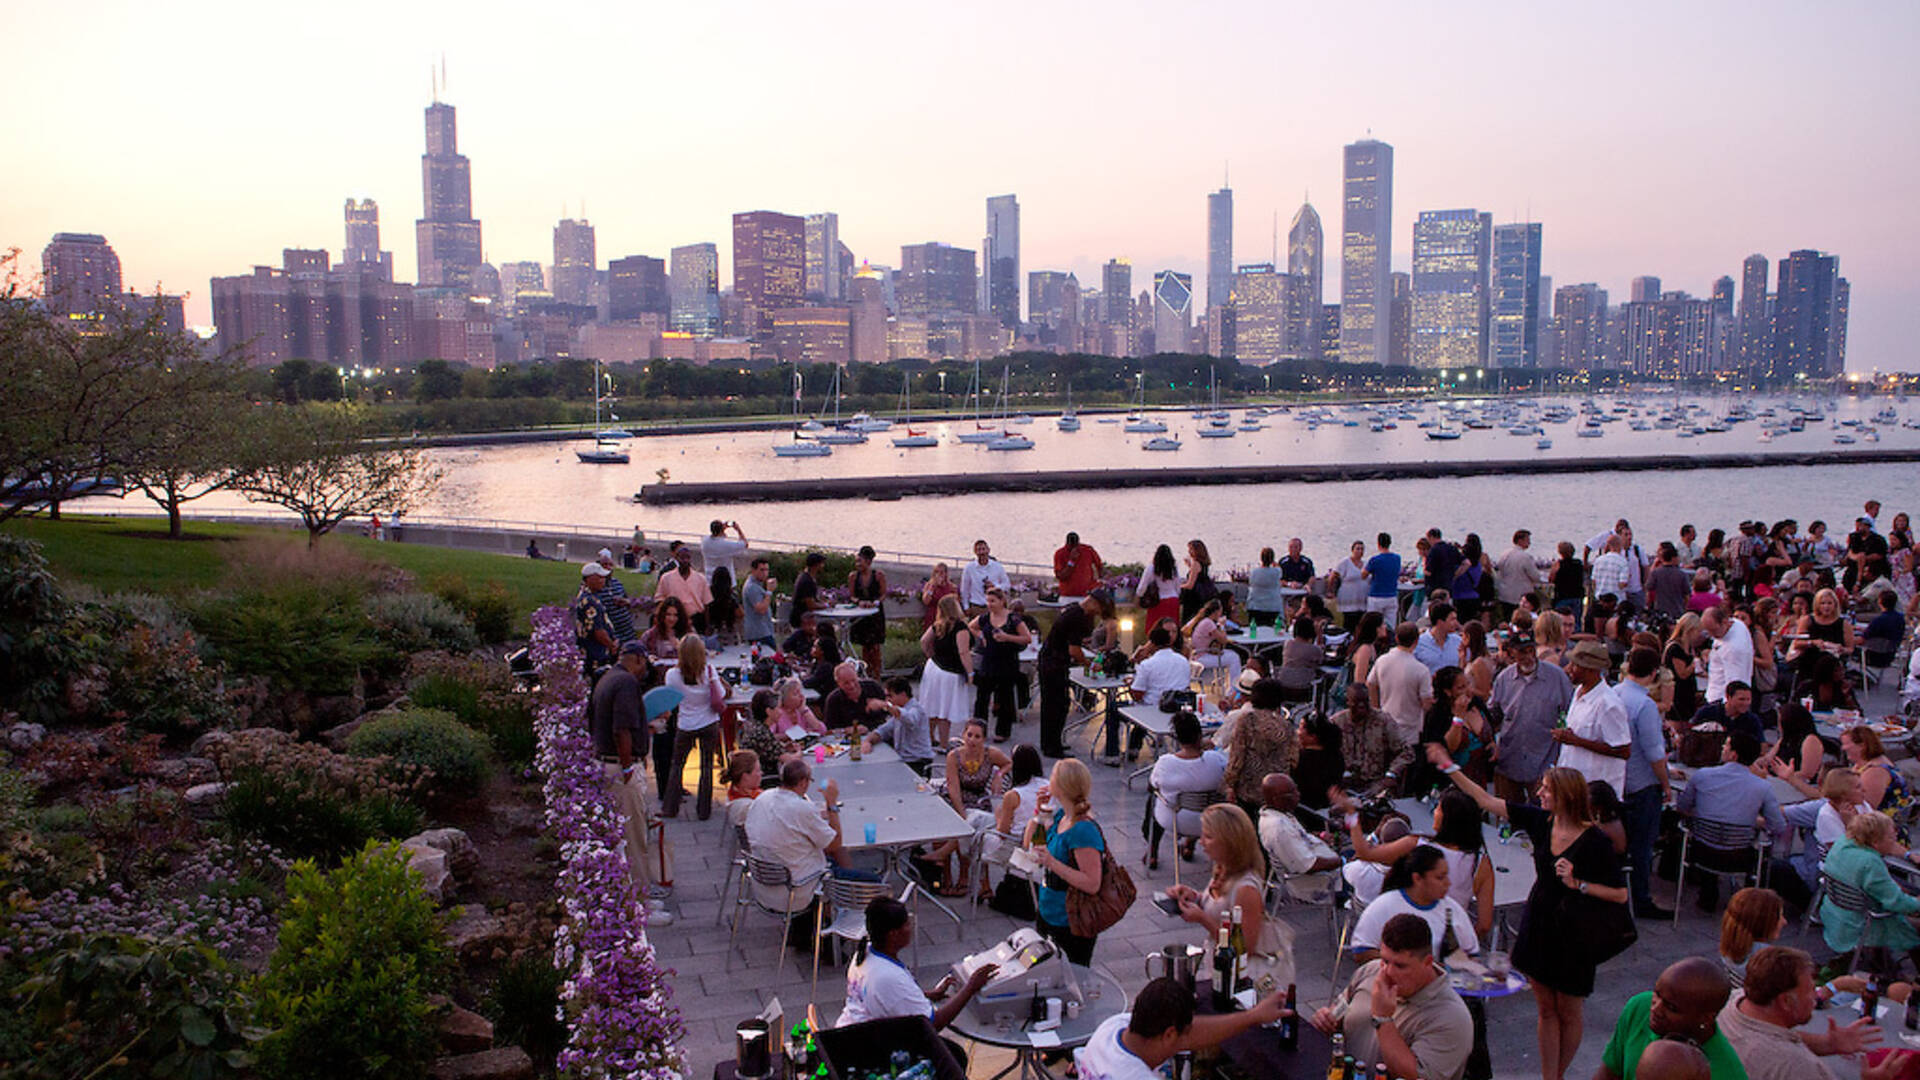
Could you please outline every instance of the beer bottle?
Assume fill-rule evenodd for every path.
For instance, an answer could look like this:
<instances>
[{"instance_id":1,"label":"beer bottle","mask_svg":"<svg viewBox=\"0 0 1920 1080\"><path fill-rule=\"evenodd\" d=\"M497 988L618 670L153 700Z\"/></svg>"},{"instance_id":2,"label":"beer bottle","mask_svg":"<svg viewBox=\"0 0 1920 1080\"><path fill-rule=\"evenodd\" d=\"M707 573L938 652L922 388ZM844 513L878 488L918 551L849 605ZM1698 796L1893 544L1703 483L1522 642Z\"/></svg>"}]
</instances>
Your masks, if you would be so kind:
<instances>
[{"instance_id":1,"label":"beer bottle","mask_svg":"<svg viewBox=\"0 0 1920 1080\"><path fill-rule=\"evenodd\" d=\"M1282 1049L1291 1052L1298 1048L1298 1017L1294 1012L1297 1001L1297 989L1295 984L1290 983L1287 988L1284 1005L1286 1011L1281 1017L1279 1031L1279 1042Z\"/></svg>"}]
</instances>

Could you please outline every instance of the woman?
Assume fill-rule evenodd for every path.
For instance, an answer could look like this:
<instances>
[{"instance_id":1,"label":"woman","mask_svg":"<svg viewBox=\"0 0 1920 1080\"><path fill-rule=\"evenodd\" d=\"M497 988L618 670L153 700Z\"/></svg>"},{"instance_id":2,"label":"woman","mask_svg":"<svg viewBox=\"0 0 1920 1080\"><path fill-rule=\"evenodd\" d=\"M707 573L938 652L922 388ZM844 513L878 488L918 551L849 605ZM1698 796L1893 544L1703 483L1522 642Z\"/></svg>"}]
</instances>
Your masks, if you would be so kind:
<instances>
[{"instance_id":1,"label":"woman","mask_svg":"<svg viewBox=\"0 0 1920 1080\"><path fill-rule=\"evenodd\" d=\"M731 829L743 828L752 800L760 794L762 783L761 758L752 749L741 749L733 752L728 758L723 778L726 784L726 818Z\"/></svg>"},{"instance_id":2,"label":"woman","mask_svg":"<svg viewBox=\"0 0 1920 1080\"><path fill-rule=\"evenodd\" d=\"M1010 835L1019 835L1017 829L1028 824L1035 813L1039 796L1047 787L1046 773L1038 749L1030 744L1023 743L1015 747L1010 757L1010 766L1005 792L995 810L995 830Z\"/></svg>"},{"instance_id":3,"label":"woman","mask_svg":"<svg viewBox=\"0 0 1920 1080\"><path fill-rule=\"evenodd\" d=\"M1478 620L1466 622L1462 628L1462 637L1466 660L1465 673L1476 697L1485 700L1491 697L1494 678L1497 673L1497 667L1489 648L1489 638L1486 627Z\"/></svg>"},{"instance_id":4,"label":"woman","mask_svg":"<svg viewBox=\"0 0 1920 1080\"><path fill-rule=\"evenodd\" d=\"M1161 838L1169 831L1184 835L1178 842L1179 856L1191 860L1192 854L1191 839L1197 831L1199 813L1191 809L1176 809L1178 798L1187 793L1217 793L1222 789L1227 762L1223 754L1205 745L1199 720L1193 711L1183 709L1172 716L1170 725L1176 748L1173 753L1160 755L1154 762L1150 776L1150 792L1143 829L1148 844L1141 860L1149 870L1158 870Z\"/></svg>"},{"instance_id":5,"label":"woman","mask_svg":"<svg viewBox=\"0 0 1920 1080\"><path fill-rule=\"evenodd\" d=\"M1483 702L1475 696L1470 681L1459 666L1446 666L1436 672L1432 680L1434 701L1426 713L1421 734L1421 743L1443 743L1452 762L1466 771L1470 778L1483 785L1491 782L1494 737ZM1425 792L1428 785L1421 781L1413 790Z\"/></svg>"},{"instance_id":6,"label":"woman","mask_svg":"<svg viewBox=\"0 0 1920 1080\"><path fill-rule=\"evenodd\" d=\"M1231 713L1223 724L1219 739L1227 746L1228 760L1223 787L1228 795L1252 816L1263 806L1262 783L1269 773L1291 773L1298 762L1299 748L1297 733L1285 710L1285 699L1282 685L1274 679L1263 679L1254 683L1249 693L1248 703Z\"/></svg>"},{"instance_id":7,"label":"woman","mask_svg":"<svg viewBox=\"0 0 1920 1080\"><path fill-rule=\"evenodd\" d=\"M924 630L932 626L938 617L940 601L944 596L958 596L958 588L951 580L948 564L940 561L934 565L931 575L923 585L918 596L923 606L922 622Z\"/></svg>"},{"instance_id":8,"label":"woman","mask_svg":"<svg viewBox=\"0 0 1920 1080\"><path fill-rule=\"evenodd\" d=\"M1440 847L1418 842L1391 865L1377 898L1369 902L1354 927L1351 946L1357 962L1364 962L1378 955L1381 931L1393 916L1413 913L1428 923L1432 932L1434 957L1443 963L1454 951L1477 952L1481 945L1471 916L1452 896L1451 864Z\"/></svg>"},{"instance_id":9,"label":"woman","mask_svg":"<svg viewBox=\"0 0 1920 1080\"><path fill-rule=\"evenodd\" d=\"M1800 703L1792 701L1781 702L1776 714L1780 732L1780 739L1773 755L1773 770L1776 774L1810 787L1818 778L1824 764L1825 746L1817 733L1814 718Z\"/></svg>"},{"instance_id":10,"label":"woman","mask_svg":"<svg viewBox=\"0 0 1920 1080\"><path fill-rule=\"evenodd\" d=\"M1340 612L1344 628L1351 632L1360 625L1366 610L1369 587L1364 575L1366 547L1362 541L1356 540L1351 543L1348 558L1334 567L1328 575L1328 597L1334 600Z\"/></svg>"},{"instance_id":11,"label":"woman","mask_svg":"<svg viewBox=\"0 0 1920 1080\"><path fill-rule=\"evenodd\" d=\"M869 677L878 678L882 669L883 647L886 637L886 616L884 610L887 587L885 574L874 567L875 548L865 544L856 553L855 566L847 581L851 603L883 609L873 615L854 620L847 628L848 642L861 647L862 659Z\"/></svg>"},{"instance_id":12,"label":"woman","mask_svg":"<svg viewBox=\"0 0 1920 1080\"><path fill-rule=\"evenodd\" d=\"M668 818L677 817L684 793L681 781L687 754L698 746L700 777L696 813L700 821L710 818L714 781L714 765L721 752L719 721L729 693L727 685L708 662L705 644L698 634L689 633L681 641L677 664L666 674L665 685L682 693L678 708L677 727L667 784L662 796L662 815Z\"/></svg>"},{"instance_id":13,"label":"woman","mask_svg":"<svg viewBox=\"0 0 1920 1080\"><path fill-rule=\"evenodd\" d=\"M1267 917L1265 901L1265 857L1252 819L1239 806L1215 803L1202 813L1199 847L1213 865L1205 891L1178 884L1166 892L1179 905L1181 919L1203 928L1208 943L1216 948L1221 926L1237 911L1247 950L1243 970L1261 996L1295 983L1292 930L1283 920Z\"/></svg>"},{"instance_id":14,"label":"woman","mask_svg":"<svg viewBox=\"0 0 1920 1080\"><path fill-rule=\"evenodd\" d=\"M1709 582L1725 573L1727 568L1726 534L1724 529L1716 528L1710 531L1695 565L1709 573Z\"/></svg>"},{"instance_id":15,"label":"woman","mask_svg":"<svg viewBox=\"0 0 1920 1080\"><path fill-rule=\"evenodd\" d=\"M1173 554L1169 545L1161 544L1156 548L1148 566L1139 579L1135 600L1145 611L1143 622L1150 626L1169 618L1178 619L1180 612L1180 584L1179 571Z\"/></svg>"},{"instance_id":16,"label":"woman","mask_svg":"<svg viewBox=\"0 0 1920 1080\"><path fill-rule=\"evenodd\" d=\"M1755 601L1748 623L1754 657L1751 683L1754 695L1754 708L1759 709L1771 703L1778 685L1778 670L1775 643L1780 603L1777 597L1767 596Z\"/></svg>"},{"instance_id":17,"label":"woman","mask_svg":"<svg viewBox=\"0 0 1920 1080\"><path fill-rule=\"evenodd\" d=\"M985 644L975 678L978 694L975 700L975 716L983 719L990 709L995 717L994 742L1003 744L1010 738L1018 713L1016 683L1021 679L1020 654L1032 640L1032 634L1024 619L1010 610L1005 592L992 586L986 590L987 607L971 626L973 637Z\"/></svg>"},{"instance_id":18,"label":"woman","mask_svg":"<svg viewBox=\"0 0 1920 1080\"><path fill-rule=\"evenodd\" d=\"M646 648L649 656L656 660L677 660L680 640L692 630L680 599L670 597L660 601L655 608L652 622L648 630L641 635L640 641Z\"/></svg>"},{"instance_id":19,"label":"woman","mask_svg":"<svg viewBox=\"0 0 1920 1080\"><path fill-rule=\"evenodd\" d=\"M1920 900L1902 890L1893 880L1884 861L1889 857L1904 857L1905 851L1895 835L1892 820L1882 812L1871 811L1857 815L1846 825L1846 836L1830 849L1822 866L1823 873L1835 882L1852 886L1867 895L1875 908L1895 916L1867 923L1861 914L1838 907L1830 894L1823 898L1820 911L1825 943L1837 952L1849 952L1861 947L1880 947L1912 955L1920 944L1920 935L1905 917L1920 911Z\"/></svg>"},{"instance_id":20,"label":"woman","mask_svg":"<svg viewBox=\"0 0 1920 1080\"><path fill-rule=\"evenodd\" d=\"M1301 723L1299 734L1299 753L1291 774L1301 794L1301 805L1313 811L1324 811L1328 804L1328 791L1342 782L1346 769L1342 753L1341 730L1325 717L1312 712Z\"/></svg>"},{"instance_id":21,"label":"woman","mask_svg":"<svg viewBox=\"0 0 1920 1080\"><path fill-rule=\"evenodd\" d=\"M1384 635L1386 625L1384 613L1379 612L1365 612L1353 627L1350 654L1351 671L1348 685L1367 686L1367 678L1373 664L1392 644Z\"/></svg>"},{"instance_id":22,"label":"woman","mask_svg":"<svg viewBox=\"0 0 1920 1080\"><path fill-rule=\"evenodd\" d=\"M788 676L779 680L772 689L776 697L775 705L768 715L768 725L775 735L791 739L790 731L798 727L805 735L824 735L828 729L805 702L805 684L798 677Z\"/></svg>"},{"instance_id":23,"label":"woman","mask_svg":"<svg viewBox=\"0 0 1920 1080\"><path fill-rule=\"evenodd\" d=\"M1897 512L1892 518L1887 536L1889 549L1909 548L1913 546L1914 540L1909 515L1904 512Z\"/></svg>"},{"instance_id":24,"label":"woman","mask_svg":"<svg viewBox=\"0 0 1920 1080\"><path fill-rule=\"evenodd\" d=\"M704 632L707 625L705 611L714 598L706 575L694 573L690 556L691 547L683 550L675 565L659 575L656 586L656 599L661 602L671 599L680 600L691 629Z\"/></svg>"},{"instance_id":25,"label":"woman","mask_svg":"<svg viewBox=\"0 0 1920 1080\"><path fill-rule=\"evenodd\" d=\"M835 689L834 671L844 659L834 627L824 622L818 625L812 645L808 673L803 679L804 687L815 691L823 699Z\"/></svg>"},{"instance_id":26,"label":"woman","mask_svg":"<svg viewBox=\"0 0 1920 1080\"><path fill-rule=\"evenodd\" d=\"M1235 693L1242 666L1240 654L1228 647L1228 635L1221 623L1224 619L1222 600L1217 596L1208 600L1182 629L1188 641L1190 658L1197 662L1202 670L1203 686L1207 671L1225 672L1224 686L1220 693L1223 698Z\"/></svg>"},{"instance_id":27,"label":"woman","mask_svg":"<svg viewBox=\"0 0 1920 1080\"><path fill-rule=\"evenodd\" d=\"M1624 822L1624 805L1611 783L1605 780L1588 781L1588 797L1594 823L1611 843L1616 856L1625 856L1628 842Z\"/></svg>"},{"instance_id":28,"label":"woman","mask_svg":"<svg viewBox=\"0 0 1920 1080\"><path fill-rule=\"evenodd\" d=\"M1908 794L1906 781L1885 754L1881 737L1871 728L1863 725L1848 729L1840 738L1842 751L1852 771L1861 777L1863 800L1874 809L1883 811L1902 804Z\"/></svg>"},{"instance_id":29,"label":"woman","mask_svg":"<svg viewBox=\"0 0 1920 1080\"><path fill-rule=\"evenodd\" d=\"M1219 588L1212 578L1210 570L1211 562L1210 555L1204 542L1195 537L1187 544L1186 569L1178 591L1179 605L1179 617L1183 623L1190 623L1206 604L1218 596Z\"/></svg>"},{"instance_id":30,"label":"woman","mask_svg":"<svg viewBox=\"0 0 1920 1080\"><path fill-rule=\"evenodd\" d=\"M1442 770L1488 814L1508 820L1531 837L1537 878L1526 904L1524 921L1511 955L1513 967L1527 977L1536 999L1543 1080L1562 1080L1581 1042L1584 1028L1583 1001L1592 994L1597 964L1588 950L1572 946L1563 929L1570 925L1595 926L1596 917L1630 926L1625 908L1630 897L1610 840L1592 821L1586 781L1578 771L1562 767L1549 768L1538 785L1539 807L1493 797L1455 766L1442 748L1428 747L1429 760ZM1612 947L1614 934L1581 934L1581 939Z\"/></svg>"},{"instance_id":31,"label":"woman","mask_svg":"<svg viewBox=\"0 0 1920 1080\"><path fill-rule=\"evenodd\" d=\"M770 689L760 689L751 696L746 716L740 718L735 735L736 754L740 751L752 751L767 769L776 771L783 757L797 749L792 740L783 734L776 734L770 726L772 713L779 701L776 692ZM729 758L730 767L734 759Z\"/></svg>"},{"instance_id":32,"label":"woman","mask_svg":"<svg viewBox=\"0 0 1920 1080\"><path fill-rule=\"evenodd\" d=\"M986 722L978 718L969 718L964 727L961 745L946 753L945 790L952 809L972 827L975 837L994 825L995 781L1013 764L1006 754L988 744ZM936 847L928 856L929 860L944 867L952 856L959 855L959 873L957 877L942 875L950 883L939 891L945 896L967 896L971 843L954 840Z\"/></svg>"},{"instance_id":33,"label":"woman","mask_svg":"<svg viewBox=\"0 0 1920 1080\"><path fill-rule=\"evenodd\" d=\"M1669 715L1678 724L1689 724L1701 705L1700 691L1696 678L1699 646L1704 635L1699 614L1688 612L1680 617L1669 635L1663 654L1663 663L1673 678L1673 700Z\"/></svg>"},{"instance_id":34,"label":"woman","mask_svg":"<svg viewBox=\"0 0 1920 1080\"><path fill-rule=\"evenodd\" d=\"M928 716L932 743L936 750L948 746L951 722L971 716L973 707L972 634L966 622L956 591L947 591L938 600L935 620L921 634L920 645L929 662L923 670L919 699Z\"/></svg>"},{"instance_id":35,"label":"woman","mask_svg":"<svg viewBox=\"0 0 1920 1080\"><path fill-rule=\"evenodd\" d=\"M1091 894L1099 891L1102 884L1102 854L1107 848L1104 836L1092 812L1090 801L1091 778L1085 764L1075 758L1056 761L1046 791L1037 798L1038 815L1026 839L1045 875L1037 891L1036 930L1058 945L1071 963L1089 967L1097 938L1071 934L1067 910L1067 890L1072 889Z\"/></svg>"},{"instance_id":36,"label":"woman","mask_svg":"<svg viewBox=\"0 0 1920 1080\"><path fill-rule=\"evenodd\" d=\"M1318 627L1310 616L1303 614L1294 620L1291 637L1282 648L1282 662L1274 677L1287 692L1287 701L1307 701L1311 699L1313 689L1320 677L1320 668L1326 661L1325 649L1316 641Z\"/></svg>"},{"instance_id":37,"label":"woman","mask_svg":"<svg viewBox=\"0 0 1920 1080\"><path fill-rule=\"evenodd\" d=\"M1691 590L1686 606L1687 613L1700 614L1718 606L1723 606L1726 602L1724 597L1716 588L1714 571L1703 567L1695 571L1692 579Z\"/></svg>"},{"instance_id":38,"label":"woman","mask_svg":"<svg viewBox=\"0 0 1920 1080\"><path fill-rule=\"evenodd\" d=\"M1262 548L1259 554L1260 564L1249 571L1246 605L1249 624L1260 624L1277 627L1284 610L1284 601L1281 595L1281 575L1276 563L1276 553L1270 545Z\"/></svg>"},{"instance_id":39,"label":"woman","mask_svg":"<svg viewBox=\"0 0 1920 1080\"><path fill-rule=\"evenodd\" d=\"M1586 568L1579 559L1573 544L1563 539L1557 546L1557 558L1549 571L1549 577L1552 587L1552 610L1565 617L1580 620L1586 596Z\"/></svg>"},{"instance_id":40,"label":"woman","mask_svg":"<svg viewBox=\"0 0 1920 1080\"><path fill-rule=\"evenodd\" d=\"M1535 622L1536 656L1540 662L1561 666L1568 642L1565 617L1558 609L1541 612Z\"/></svg>"},{"instance_id":41,"label":"woman","mask_svg":"<svg viewBox=\"0 0 1920 1080\"><path fill-rule=\"evenodd\" d=\"M1837 658L1851 655L1856 646L1851 620L1846 618L1837 591L1822 588L1814 597L1811 613L1801 619L1796 628L1797 639L1786 657L1801 678L1814 679L1819 666L1837 664Z\"/></svg>"},{"instance_id":42,"label":"woman","mask_svg":"<svg viewBox=\"0 0 1920 1080\"><path fill-rule=\"evenodd\" d=\"M1745 981L1747 965L1753 954L1775 942L1788 925L1782 898L1771 889L1748 887L1734 893L1723 915L1718 952L1732 985L1739 986ZM1852 975L1841 975L1815 988L1816 1008L1823 1007L1838 993L1859 993L1865 986L1865 979ZM1896 1002L1905 1002L1911 992L1911 984L1899 982L1881 988L1881 997Z\"/></svg>"},{"instance_id":43,"label":"woman","mask_svg":"<svg viewBox=\"0 0 1920 1080\"><path fill-rule=\"evenodd\" d=\"M1459 617L1464 621L1478 620L1486 596L1487 588L1493 578L1492 563L1484 551L1481 539L1477 533L1468 533L1461 547L1461 565L1449 587Z\"/></svg>"},{"instance_id":44,"label":"woman","mask_svg":"<svg viewBox=\"0 0 1920 1080\"><path fill-rule=\"evenodd\" d=\"M1412 835L1384 841L1371 838L1361 831L1358 803L1344 797L1336 808L1346 814L1345 823L1356 859L1391 865L1412 852L1420 845L1428 842L1439 848L1447 861L1450 883L1447 895L1470 915L1477 935L1486 935L1493 925L1495 868L1485 851L1479 809L1463 791L1447 790L1441 797L1433 812L1431 841Z\"/></svg>"},{"instance_id":45,"label":"woman","mask_svg":"<svg viewBox=\"0 0 1920 1080\"><path fill-rule=\"evenodd\" d=\"M1119 647L1120 627L1117 609L1111 590L1098 586L1090 595L1099 608L1094 628L1087 642L1087 648L1093 652L1103 654Z\"/></svg>"}]
</instances>

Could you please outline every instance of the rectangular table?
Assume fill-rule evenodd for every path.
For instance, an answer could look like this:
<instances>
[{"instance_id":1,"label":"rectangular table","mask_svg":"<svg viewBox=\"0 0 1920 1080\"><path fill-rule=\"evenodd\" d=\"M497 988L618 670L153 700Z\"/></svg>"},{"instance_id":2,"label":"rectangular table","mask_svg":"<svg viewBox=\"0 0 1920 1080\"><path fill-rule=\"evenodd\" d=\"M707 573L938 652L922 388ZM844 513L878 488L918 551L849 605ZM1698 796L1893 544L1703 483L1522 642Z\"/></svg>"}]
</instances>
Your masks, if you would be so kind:
<instances>
[{"instance_id":1,"label":"rectangular table","mask_svg":"<svg viewBox=\"0 0 1920 1080\"><path fill-rule=\"evenodd\" d=\"M1078 690L1100 695L1100 706L1097 711L1087 711L1084 716L1076 716L1063 726L1062 740L1066 739L1066 732L1090 725L1096 716L1103 717L1112 709L1116 694L1123 693L1127 684L1127 678L1109 675L1091 676L1085 665L1070 668L1069 675L1069 684ZM1076 693L1074 704L1078 708L1078 696Z\"/></svg>"},{"instance_id":2,"label":"rectangular table","mask_svg":"<svg viewBox=\"0 0 1920 1080\"><path fill-rule=\"evenodd\" d=\"M841 843L846 850L882 850L891 869L920 884L923 895L958 925L964 920L925 885L912 870L911 861L901 858L902 852L918 846L972 838L974 830L945 799L932 793L913 790L896 793L871 793L853 799L844 788L841 792ZM809 799L824 805L824 796L817 786L809 794ZM867 825L873 825L876 834L871 842L866 839ZM892 767L912 772L897 764Z\"/></svg>"},{"instance_id":3,"label":"rectangular table","mask_svg":"<svg viewBox=\"0 0 1920 1080\"><path fill-rule=\"evenodd\" d=\"M1495 871L1494 903L1496 908L1524 902L1536 882L1536 872L1530 840L1522 833L1516 832L1504 842L1500 837L1498 824L1482 821L1483 847ZM1392 806L1406 817L1417 833L1431 829L1434 808L1418 799L1401 798L1393 800Z\"/></svg>"}]
</instances>

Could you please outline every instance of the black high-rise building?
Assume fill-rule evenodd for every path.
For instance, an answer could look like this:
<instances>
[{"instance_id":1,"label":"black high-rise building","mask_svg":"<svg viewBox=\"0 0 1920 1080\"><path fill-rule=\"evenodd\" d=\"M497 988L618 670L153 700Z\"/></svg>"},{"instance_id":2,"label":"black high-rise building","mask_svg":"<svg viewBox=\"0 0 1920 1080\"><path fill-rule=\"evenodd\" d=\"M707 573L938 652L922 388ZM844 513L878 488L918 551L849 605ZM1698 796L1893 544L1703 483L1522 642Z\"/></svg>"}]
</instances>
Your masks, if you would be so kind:
<instances>
[{"instance_id":1,"label":"black high-rise building","mask_svg":"<svg viewBox=\"0 0 1920 1080\"><path fill-rule=\"evenodd\" d=\"M615 322L636 320L645 314L669 315L671 306L665 262L658 258L636 255L612 261L609 265L609 318Z\"/></svg>"},{"instance_id":2,"label":"black high-rise building","mask_svg":"<svg viewBox=\"0 0 1920 1080\"><path fill-rule=\"evenodd\" d=\"M425 110L426 152L422 157L423 217L416 222L419 286L472 289L475 270L483 261L481 225L472 215L470 163L457 149L456 108L436 101Z\"/></svg>"}]
</instances>

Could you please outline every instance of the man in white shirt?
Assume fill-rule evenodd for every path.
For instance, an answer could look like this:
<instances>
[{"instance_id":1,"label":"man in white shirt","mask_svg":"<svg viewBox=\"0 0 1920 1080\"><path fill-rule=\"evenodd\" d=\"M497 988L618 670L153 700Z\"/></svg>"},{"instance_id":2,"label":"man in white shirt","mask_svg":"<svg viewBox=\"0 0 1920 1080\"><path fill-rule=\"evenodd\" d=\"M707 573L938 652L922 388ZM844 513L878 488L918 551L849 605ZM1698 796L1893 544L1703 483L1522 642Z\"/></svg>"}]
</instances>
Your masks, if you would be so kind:
<instances>
[{"instance_id":1,"label":"man in white shirt","mask_svg":"<svg viewBox=\"0 0 1920 1080\"><path fill-rule=\"evenodd\" d=\"M1412 744L1418 740L1425 709L1433 700L1431 671L1413 653L1422 633L1415 624L1406 621L1396 629L1396 645L1374 663L1368 674L1367 685L1374 709L1392 718L1407 743Z\"/></svg>"},{"instance_id":2,"label":"man in white shirt","mask_svg":"<svg viewBox=\"0 0 1920 1080\"><path fill-rule=\"evenodd\" d=\"M1414 655L1431 672L1435 673L1447 666L1462 666L1460 624L1454 607L1451 603L1439 602L1428 606L1429 629L1419 637L1414 649Z\"/></svg>"},{"instance_id":3,"label":"man in white shirt","mask_svg":"<svg viewBox=\"0 0 1920 1080\"><path fill-rule=\"evenodd\" d=\"M1708 682L1705 699L1710 704L1725 701L1728 684L1735 681L1751 684L1753 680L1754 648L1751 634L1744 622L1733 617L1724 605L1716 605L1702 614L1701 627L1713 640L1708 659Z\"/></svg>"},{"instance_id":4,"label":"man in white shirt","mask_svg":"<svg viewBox=\"0 0 1920 1080\"><path fill-rule=\"evenodd\" d=\"M1149 982L1135 998L1131 1011L1113 1015L1098 1026L1083 1048L1073 1052L1079 1080L1160 1080L1159 1068L1178 1052L1212 1049L1243 1031L1279 1020L1284 1014L1285 987L1279 988L1249 1009L1220 1015L1194 1016L1194 995L1174 979L1163 977Z\"/></svg>"},{"instance_id":5,"label":"man in white shirt","mask_svg":"<svg viewBox=\"0 0 1920 1080\"><path fill-rule=\"evenodd\" d=\"M1283 868L1287 875L1285 885L1288 895L1295 900L1312 903L1322 900L1333 883L1332 872L1341 868L1342 860L1326 843L1306 829L1294 814L1299 802L1298 785L1285 773L1270 773L1262 781L1263 806L1259 815L1258 830L1262 845L1275 866Z\"/></svg>"},{"instance_id":6,"label":"man in white shirt","mask_svg":"<svg viewBox=\"0 0 1920 1080\"><path fill-rule=\"evenodd\" d=\"M1611 662L1605 647L1597 642L1581 641L1566 651L1564 666L1576 689L1568 709L1565 727L1555 729L1551 735L1561 746L1558 765L1577 770L1590 782L1605 780L1617 795L1625 791L1626 764L1631 751L1631 723L1626 708L1604 678Z\"/></svg>"},{"instance_id":7,"label":"man in white shirt","mask_svg":"<svg viewBox=\"0 0 1920 1080\"><path fill-rule=\"evenodd\" d=\"M1696 563L1700 553L1695 526L1690 523L1682 525L1678 533L1679 538L1676 548L1679 555L1679 565L1690 570Z\"/></svg>"},{"instance_id":8,"label":"man in white shirt","mask_svg":"<svg viewBox=\"0 0 1920 1080\"><path fill-rule=\"evenodd\" d=\"M1645 576L1650 564L1649 556L1635 541L1633 531L1629 528L1620 534L1620 551L1626 563L1627 569L1625 600L1637 609L1644 609L1646 605L1645 590Z\"/></svg>"},{"instance_id":9,"label":"man in white shirt","mask_svg":"<svg viewBox=\"0 0 1920 1080\"><path fill-rule=\"evenodd\" d=\"M748 541L737 521L727 522L714 520L710 522L710 535L700 540L701 564L711 587L716 570L723 567L727 569L729 583L736 588L742 584L732 559L748 549ZM724 534L729 527L734 532L735 538L729 540Z\"/></svg>"},{"instance_id":10,"label":"man in white shirt","mask_svg":"<svg viewBox=\"0 0 1920 1080\"><path fill-rule=\"evenodd\" d=\"M1582 559L1590 564L1606 550L1609 537L1624 536L1630 529L1628 521L1624 518L1616 521L1614 528L1598 534L1587 542L1582 552Z\"/></svg>"},{"instance_id":11,"label":"man in white shirt","mask_svg":"<svg viewBox=\"0 0 1920 1080\"><path fill-rule=\"evenodd\" d=\"M1610 535L1604 540L1601 553L1591 562L1591 573L1594 596L1611 595L1618 600L1627 599L1630 570L1628 559L1622 552L1622 539L1616 535Z\"/></svg>"},{"instance_id":12,"label":"man in white shirt","mask_svg":"<svg viewBox=\"0 0 1920 1080\"><path fill-rule=\"evenodd\" d=\"M1496 561L1494 566L1497 594L1503 618L1510 618L1512 611L1528 594L1536 592L1544 583L1542 568L1530 552L1530 530L1522 529L1513 533L1513 546Z\"/></svg>"},{"instance_id":13,"label":"man in white shirt","mask_svg":"<svg viewBox=\"0 0 1920 1080\"><path fill-rule=\"evenodd\" d=\"M1129 684L1129 691L1134 701L1156 708L1162 695L1169 690L1190 689L1193 680L1191 661L1172 647L1172 635L1165 626L1156 626L1149 632L1148 641L1151 652L1136 665ZM1120 723L1108 722L1105 755L1108 764L1118 764ZM1137 751L1144 737L1137 727L1129 734L1129 753Z\"/></svg>"},{"instance_id":14,"label":"man in white shirt","mask_svg":"<svg viewBox=\"0 0 1920 1080\"><path fill-rule=\"evenodd\" d=\"M963 568L960 586L960 598L963 605L969 609L984 609L986 605L986 590L992 586L1010 592L1011 586L1008 575L1001 563L991 557L989 544L983 539L978 539L973 547L976 560Z\"/></svg>"},{"instance_id":15,"label":"man in white shirt","mask_svg":"<svg viewBox=\"0 0 1920 1080\"><path fill-rule=\"evenodd\" d=\"M806 799L811 783L811 765L798 755L781 764L779 786L754 798L745 822L749 844L755 856L784 864L796 882L827 871L830 859L838 863L843 855L838 784L829 778L822 786L825 810ZM783 904L786 896L769 897L770 904Z\"/></svg>"}]
</instances>

